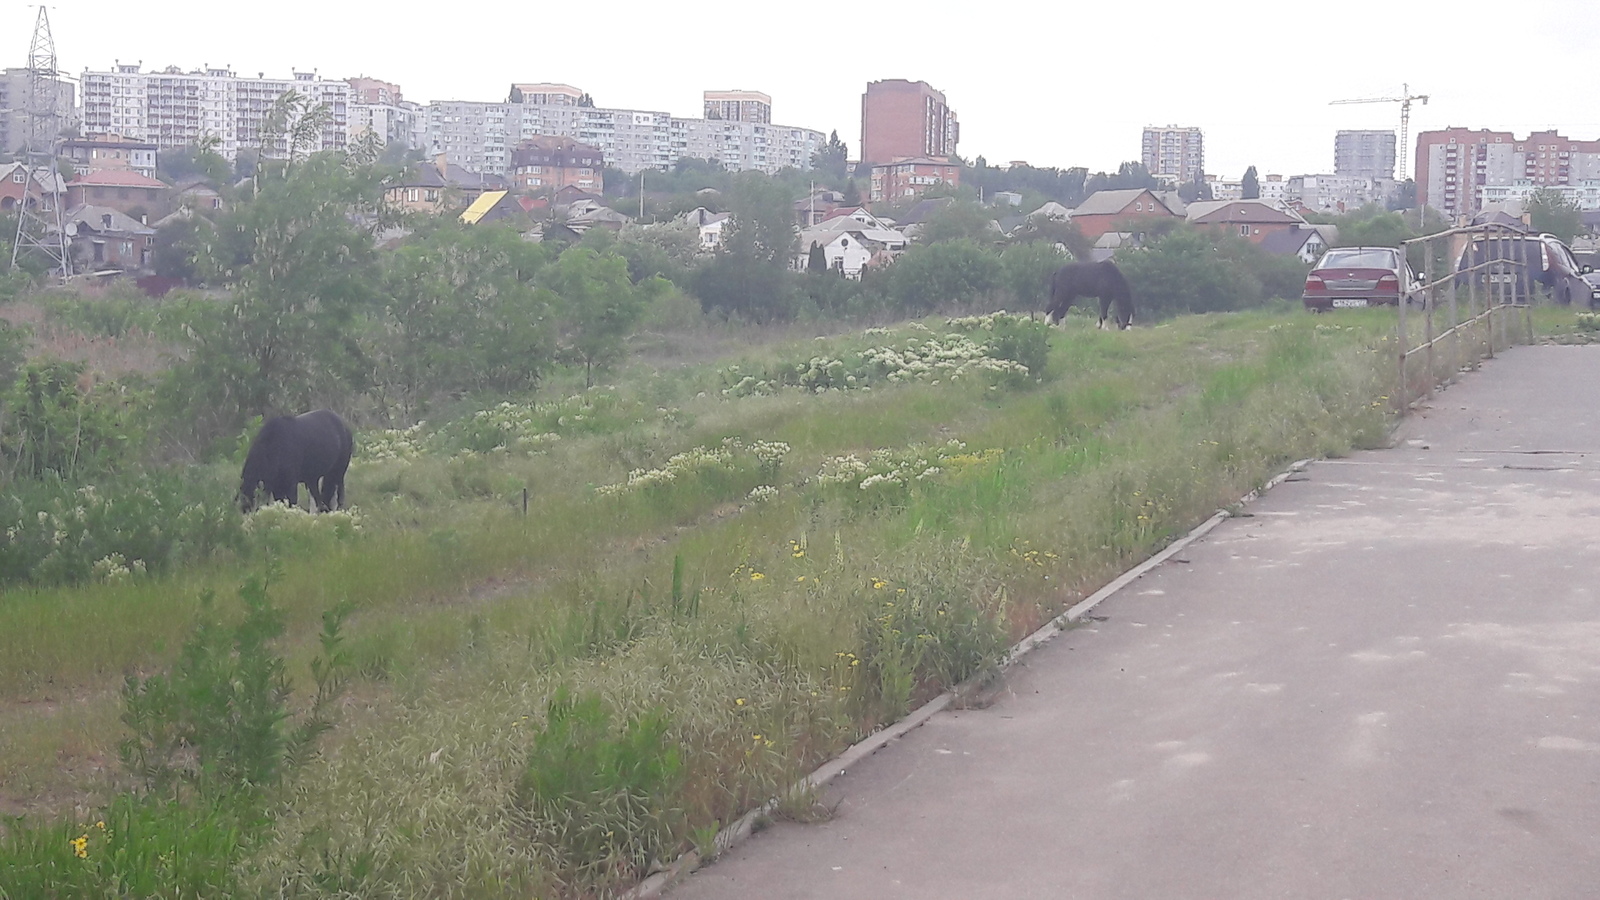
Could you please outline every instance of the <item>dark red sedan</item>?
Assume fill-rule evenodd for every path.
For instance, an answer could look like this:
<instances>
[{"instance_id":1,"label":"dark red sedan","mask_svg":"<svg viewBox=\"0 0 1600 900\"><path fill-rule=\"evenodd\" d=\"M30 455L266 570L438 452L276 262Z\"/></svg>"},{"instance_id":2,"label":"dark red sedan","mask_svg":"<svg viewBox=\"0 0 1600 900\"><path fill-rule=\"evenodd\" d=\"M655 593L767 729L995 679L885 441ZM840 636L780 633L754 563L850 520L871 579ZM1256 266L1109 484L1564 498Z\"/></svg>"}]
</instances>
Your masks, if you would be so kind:
<instances>
[{"instance_id":1,"label":"dark red sedan","mask_svg":"<svg viewBox=\"0 0 1600 900\"><path fill-rule=\"evenodd\" d=\"M1302 298L1306 309L1318 312L1339 308L1364 307L1381 304L1396 305L1402 295L1413 296L1420 286L1401 250L1389 247L1347 247L1328 250L1306 278Z\"/></svg>"}]
</instances>

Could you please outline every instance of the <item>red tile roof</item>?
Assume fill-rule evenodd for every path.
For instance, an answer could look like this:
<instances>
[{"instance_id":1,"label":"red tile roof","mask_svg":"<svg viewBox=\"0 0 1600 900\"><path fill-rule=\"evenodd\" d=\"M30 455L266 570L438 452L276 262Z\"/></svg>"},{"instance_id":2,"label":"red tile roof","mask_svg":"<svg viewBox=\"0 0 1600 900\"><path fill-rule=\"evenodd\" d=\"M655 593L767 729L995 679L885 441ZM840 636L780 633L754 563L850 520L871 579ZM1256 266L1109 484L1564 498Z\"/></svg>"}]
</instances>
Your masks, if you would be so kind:
<instances>
[{"instance_id":1,"label":"red tile roof","mask_svg":"<svg viewBox=\"0 0 1600 900\"><path fill-rule=\"evenodd\" d=\"M68 183L68 186L98 186L131 187L163 189L167 187L163 182L131 170L117 169L106 169L79 176Z\"/></svg>"}]
</instances>

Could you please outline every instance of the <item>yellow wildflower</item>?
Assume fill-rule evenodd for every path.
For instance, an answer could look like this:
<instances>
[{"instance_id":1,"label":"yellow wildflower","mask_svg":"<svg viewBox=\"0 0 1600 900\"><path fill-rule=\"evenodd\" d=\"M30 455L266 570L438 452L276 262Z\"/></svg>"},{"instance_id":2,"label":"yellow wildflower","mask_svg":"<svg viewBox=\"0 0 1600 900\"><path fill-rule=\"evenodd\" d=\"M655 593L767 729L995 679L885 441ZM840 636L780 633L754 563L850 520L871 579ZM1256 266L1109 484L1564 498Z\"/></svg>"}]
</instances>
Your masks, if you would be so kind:
<instances>
[{"instance_id":1,"label":"yellow wildflower","mask_svg":"<svg viewBox=\"0 0 1600 900\"><path fill-rule=\"evenodd\" d=\"M746 702L745 698L736 698L735 702L736 706L744 706Z\"/></svg>"},{"instance_id":2,"label":"yellow wildflower","mask_svg":"<svg viewBox=\"0 0 1600 900\"><path fill-rule=\"evenodd\" d=\"M86 833L77 838L69 840L69 844L71 845L76 856L80 858L87 858L87 845L88 837Z\"/></svg>"}]
</instances>

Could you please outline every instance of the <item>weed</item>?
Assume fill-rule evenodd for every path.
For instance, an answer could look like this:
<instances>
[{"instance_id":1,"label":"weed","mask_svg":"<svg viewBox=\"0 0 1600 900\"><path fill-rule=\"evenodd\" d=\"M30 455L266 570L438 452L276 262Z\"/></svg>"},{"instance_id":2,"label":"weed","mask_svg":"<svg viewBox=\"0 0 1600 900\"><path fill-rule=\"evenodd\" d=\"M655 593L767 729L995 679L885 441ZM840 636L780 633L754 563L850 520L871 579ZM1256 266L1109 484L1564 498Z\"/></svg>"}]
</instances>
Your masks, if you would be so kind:
<instances>
[{"instance_id":1,"label":"weed","mask_svg":"<svg viewBox=\"0 0 1600 900\"><path fill-rule=\"evenodd\" d=\"M563 685L547 705L545 727L537 734L513 798L517 808L526 812L537 838L554 844L581 874L590 878L627 877L643 872L652 860L670 856L675 846L674 833L681 825L672 800L682 777L683 765L679 750L668 734L668 716L664 710L654 710L616 722L602 697L592 693L573 694Z\"/></svg>"}]
</instances>

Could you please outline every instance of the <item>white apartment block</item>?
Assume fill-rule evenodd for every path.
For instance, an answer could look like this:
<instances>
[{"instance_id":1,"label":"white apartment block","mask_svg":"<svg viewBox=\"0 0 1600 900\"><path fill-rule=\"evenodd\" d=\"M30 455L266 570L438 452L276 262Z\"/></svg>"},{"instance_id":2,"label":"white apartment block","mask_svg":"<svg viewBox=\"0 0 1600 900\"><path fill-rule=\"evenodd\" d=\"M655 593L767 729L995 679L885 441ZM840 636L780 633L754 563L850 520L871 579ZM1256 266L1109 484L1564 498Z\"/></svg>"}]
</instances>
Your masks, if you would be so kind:
<instances>
[{"instance_id":1,"label":"white apartment block","mask_svg":"<svg viewBox=\"0 0 1600 900\"><path fill-rule=\"evenodd\" d=\"M1299 202L1309 209L1336 212L1351 211L1369 203L1383 204L1395 194L1396 184L1392 178L1372 178L1333 174L1294 175L1287 181L1285 196L1286 200Z\"/></svg>"},{"instance_id":2,"label":"white apartment block","mask_svg":"<svg viewBox=\"0 0 1600 900\"><path fill-rule=\"evenodd\" d=\"M427 131L425 110L420 104L402 100L394 103L374 103L352 102L350 106L350 137L352 141L369 133L375 135L380 145L386 146L391 143L402 142L413 148L418 148L425 139ZM418 118L423 120L420 132L424 137L419 139Z\"/></svg>"},{"instance_id":3,"label":"white apartment block","mask_svg":"<svg viewBox=\"0 0 1600 900\"><path fill-rule=\"evenodd\" d=\"M771 173L785 167L808 168L815 152L826 144L826 136L817 130L755 122L673 117L667 112L578 106L566 102L546 104L445 101L431 104L426 108L427 138L421 146L446 153L448 161L474 171L502 175L508 172L510 154L522 140L542 135L571 137L602 150L607 165L631 174L647 169L666 169L684 157L717 160L733 171L758 170ZM518 85L524 97L536 94L526 85Z\"/></svg>"},{"instance_id":4,"label":"white apartment block","mask_svg":"<svg viewBox=\"0 0 1600 900\"><path fill-rule=\"evenodd\" d=\"M0 72L0 151L14 154L24 150L28 142L31 119L28 112L32 96L32 72L26 68L7 68ZM60 78L47 81L53 108L45 111L46 116L38 120L41 141L50 139L64 129L77 123L75 89L71 82ZM44 134L52 128L56 134Z\"/></svg>"},{"instance_id":5,"label":"white apartment block","mask_svg":"<svg viewBox=\"0 0 1600 900\"><path fill-rule=\"evenodd\" d=\"M1280 207L1286 201L1288 185L1283 176L1276 174L1269 174L1258 178L1259 200ZM1237 179L1226 179L1207 175L1206 182L1211 188L1213 200L1236 200L1243 199L1243 188L1242 177Z\"/></svg>"},{"instance_id":6,"label":"white apartment block","mask_svg":"<svg viewBox=\"0 0 1600 900\"><path fill-rule=\"evenodd\" d=\"M81 82L83 100L82 129L85 134L118 134L130 140L152 142L165 149L192 145L209 136L219 138L219 152L231 162L241 149L261 148L261 125L268 111L283 93L291 90L327 107L330 115L316 150L344 149L350 136L352 88L347 81L321 79L314 73L295 72L291 78L241 77L229 69L207 68L186 72L172 66L160 72L140 72L140 66L117 64L112 71L84 71ZM280 153L285 149L281 145L265 149Z\"/></svg>"},{"instance_id":7,"label":"white apartment block","mask_svg":"<svg viewBox=\"0 0 1600 900\"><path fill-rule=\"evenodd\" d=\"M1195 182L1203 176L1204 168L1203 134L1199 127L1183 127L1171 125L1164 127L1146 126L1142 138L1142 161L1146 169L1155 176L1178 184Z\"/></svg>"}]
</instances>

